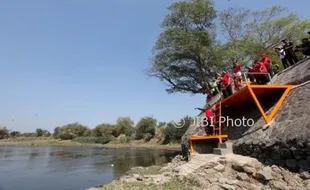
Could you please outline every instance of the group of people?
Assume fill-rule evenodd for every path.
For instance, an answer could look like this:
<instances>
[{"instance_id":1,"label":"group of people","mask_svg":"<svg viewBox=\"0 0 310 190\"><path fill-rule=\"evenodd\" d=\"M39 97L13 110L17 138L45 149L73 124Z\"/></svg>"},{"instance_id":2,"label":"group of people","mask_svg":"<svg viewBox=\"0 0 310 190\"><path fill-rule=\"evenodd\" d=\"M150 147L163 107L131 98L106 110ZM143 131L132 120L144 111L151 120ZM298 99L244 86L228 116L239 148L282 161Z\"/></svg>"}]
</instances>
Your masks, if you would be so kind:
<instances>
[{"instance_id":1,"label":"group of people","mask_svg":"<svg viewBox=\"0 0 310 190\"><path fill-rule=\"evenodd\" d=\"M282 63L284 69L285 69L293 65L298 62L298 59L295 52L295 48L293 43L288 41L289 40L283 39L285 40L282 40L283 45L281 45L275 48L275 50L279 57Z\"/></svg>"},{"instance_id":2,"label":"group of people","mask_svg":"<svg viewBox=\"0 0 310 190\"><path fill-rule=\"evenodd\" d=\"M230 73L224 69L221 73L217 73L215 78L211 81L211 90L205 94L207 94L206 103L207 103L215 96L219 93L222 93L223 97L226 98L233 94L233 91L239 91L243 86L242 82L244 79L242 73L242 66L237 61L233 63L232 70L234 72ZM269 82L271 77L279 71L279 66L276 62L272 62L270 58L268 58L263 52L260 59L253 62L252 67L247 67L248 71L248 76L251 82L254 82L258 84L265 84Z\"/></svg>"}]
</instances>

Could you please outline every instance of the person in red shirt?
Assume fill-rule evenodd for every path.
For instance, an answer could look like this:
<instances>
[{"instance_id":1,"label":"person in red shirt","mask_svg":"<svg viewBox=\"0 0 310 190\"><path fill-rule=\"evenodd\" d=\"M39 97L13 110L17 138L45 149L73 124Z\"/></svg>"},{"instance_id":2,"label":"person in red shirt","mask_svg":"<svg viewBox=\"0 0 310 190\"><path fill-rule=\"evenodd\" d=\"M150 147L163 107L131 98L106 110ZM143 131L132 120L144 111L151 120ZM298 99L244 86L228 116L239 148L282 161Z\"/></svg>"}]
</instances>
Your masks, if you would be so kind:
<instances>
[{"instance_id":1,"label":"person in red shirt","mask_svg":"<svg viewBox=\"0 0 310 190\"><path fill-rule=\"evenodd\" d=\"M232 95L232 90L230 78L230 74L228 72L224 71L223 71L221 76L222 80L222 89L224 90L222 90L224 97L225 98L230 97L228 96Z\"/></svg>"},{"instance_id":2,"label":"person in red shirt","mask_svg":"<svg viewBox=\"0 0 310 190\"><path fill-rule=\"evenodd\" d=\"M270 58L267 57L265 53L262 53L261 56L261 58L259 62L262 62L265 66L267 70L271 77L273 76L273 73L272 66Z\"/></svg>"},{"instance_id":3,"label":"person in red shirt","mask_svg":"<svg viewBox=\"0 0 310 190\"><path fill-rule=\"evenodd\" d=\"M266 74L261 74L259 77L258 75L259 79L259 84L265 84L269 82L268 77L268 75L265 75L269 72L268 71L266 67L265 63L261 62L258 62L257 65L257 69L258 69L260 73L264 73Z\"/></svg>"},{"instance_id":4,"label":"person in red shirt","mask_svg":"<svg viewBox=\"0 0 310 190\"><path fill-rule=\"evenodd\" d=\"M242 77L241 64L237 63L239 62L235 62L233 63L234 79L234 87L235 91L237 91L241 89L242 85Z\"/></svg>"},{"instance_id":5,"label":"person in red shirt","mask_svg":"<svg viewBox=\"0 0 310 190\"><path fill-rule=\"evenodd\" d=\"M206 109L196 108L194 108L202 111L205 112L205 116L204 121L205 121L203 126L205 127L205 131L207 135L212 135L213 133L213 121L212 123L214 113L212 108L211 106L207 106L207 108Z\"/></svg>"}]
</instances>

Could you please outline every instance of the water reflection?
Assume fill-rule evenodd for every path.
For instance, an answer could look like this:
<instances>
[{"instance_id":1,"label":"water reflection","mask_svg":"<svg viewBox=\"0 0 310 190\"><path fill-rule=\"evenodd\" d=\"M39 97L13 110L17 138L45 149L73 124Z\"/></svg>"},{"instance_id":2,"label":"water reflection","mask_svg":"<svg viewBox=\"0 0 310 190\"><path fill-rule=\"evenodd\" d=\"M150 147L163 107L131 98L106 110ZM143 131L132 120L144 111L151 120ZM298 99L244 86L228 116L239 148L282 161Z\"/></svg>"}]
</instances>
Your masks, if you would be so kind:
<instances>
[{"instance_id":1,"label":"water reflection","mask_svg":"<svg viewBox=\"0 0 310 190\"><path fill-rule=\"evenodd\" d=\"M4 189L35 189L41 187L37 182L39 181L45 184L44 189L84 189L99 184L105 183L117 178L133 167L140 166L160 165L169 161L178 153L169 151L145 149L112 149L88 148L30 147L0 147L0 173L7 173L0 178L0 183ZM114 163L114 167L110 166Z\"/></svg>"}]
</instances>

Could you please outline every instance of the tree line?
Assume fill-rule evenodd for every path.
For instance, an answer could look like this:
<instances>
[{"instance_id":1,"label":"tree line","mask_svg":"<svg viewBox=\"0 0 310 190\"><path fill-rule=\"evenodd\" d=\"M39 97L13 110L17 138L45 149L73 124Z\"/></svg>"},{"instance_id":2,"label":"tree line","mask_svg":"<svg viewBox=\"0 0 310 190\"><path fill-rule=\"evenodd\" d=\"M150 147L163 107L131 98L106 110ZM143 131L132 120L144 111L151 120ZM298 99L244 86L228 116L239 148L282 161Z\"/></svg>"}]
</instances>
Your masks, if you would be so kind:
<instances>
[{"instance_id":1,"label":"tree line","mask_svg":"<svg viewBox=\"0 0 310 190\"><path fill-rule=\"evenodd\" d=\"M56 139L65 140L70 140L82 143L96 143L105 144L111 142L124 143L128 143L134 141L148 142L152 140L155 143L162 144L175 143L179 143L183 135L193 121L193 118L186 116L182 120L185 125L181 128L176 128L174 122L158 122L155 118L151 117L145 117L141 118L139 122L135 126L133 120L129 117L119 117L115 124L111 124L103 123L98 125L92 129L85 125L81 124L77 122L68 124L60 127L56 127L52 133L44 129L38 128L32 133L22 133L18 131L10 131L5 127L0 127L0 139L24 137L48 137Z\"/></svg>"},{"instance_id":2,"label":"tree line","mask_svg":"<svg viewBox=\"0 0 310 190\"><path fill-rule=\"evenodd\" d=\"M282 39L288 39L297 45L303 37L307 37L306 31L310 30L310 20L302 20L297 13L288 12L288 9L280 6L274 6L261 10L254 11L242 8L231 8L221 11L215 11L213 0L184 0L172 3L168 8L169 13L165 17L162 23L162 31L154 45L150 68L148 74L161 80L168 84L166 90L170 93L174 93L178 92L196 94L203 93L211 89L209 81L216 76L216 72L232 68L232 63L237 61L245 65L249 65L260 57L261 53L265 53L274 61L281 62L274 48L280 44ZM222 41L218 40L218 33L225 37Z\"/></svg>"}]
</instances>

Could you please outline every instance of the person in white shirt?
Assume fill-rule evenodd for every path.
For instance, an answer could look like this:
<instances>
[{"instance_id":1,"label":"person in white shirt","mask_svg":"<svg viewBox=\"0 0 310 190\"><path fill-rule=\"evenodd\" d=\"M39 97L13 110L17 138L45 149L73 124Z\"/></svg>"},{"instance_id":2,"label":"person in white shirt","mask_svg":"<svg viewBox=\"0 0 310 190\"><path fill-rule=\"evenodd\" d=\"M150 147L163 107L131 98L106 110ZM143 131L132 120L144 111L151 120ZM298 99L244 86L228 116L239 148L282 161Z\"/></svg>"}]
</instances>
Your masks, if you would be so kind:
<instances>
[{"instance_id":1,"label":"person in white shirt","mask_svg":"<svg viewBox=\"0 0 310 190\"><path fill-rule=\"evenodd\" d=\"M280 58L281 61L284 68L285 69L289 67L290 65L288 62L286 55L286 53L283 48L284 47L280 46L276 48L275 47L276 52Z\"/></svg>"}]
</instances>

